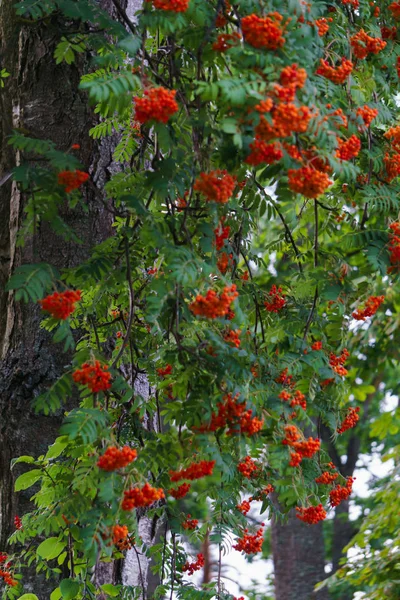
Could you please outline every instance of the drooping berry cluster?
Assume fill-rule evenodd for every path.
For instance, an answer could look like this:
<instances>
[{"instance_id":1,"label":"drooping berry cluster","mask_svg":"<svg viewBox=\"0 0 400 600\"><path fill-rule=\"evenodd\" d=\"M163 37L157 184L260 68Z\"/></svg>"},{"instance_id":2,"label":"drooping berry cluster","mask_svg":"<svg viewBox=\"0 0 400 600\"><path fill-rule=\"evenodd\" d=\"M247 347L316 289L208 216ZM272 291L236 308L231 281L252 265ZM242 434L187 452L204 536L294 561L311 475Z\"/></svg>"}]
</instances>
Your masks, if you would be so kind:
<instances>
[{"instance_id":1,"label":"drooping berry cluster","mask_svg":"<svg viewBox=\"0 0 400 600\"><path fill-rule=\"evenodd\" d=\"M375 109L371 108L366 105L362 106L364 107L359 107L356 112L356 115L362 118L366 127L368 127L374 119L378 116L379 112L377 109Z\"/></svg>"},{"instance_id":2,"label":"drooping berry cluster","mask_svg":"<svg viewBox=\"0 0 400 600\"><path fill-rule=\"evenodd\" d=\"M322 342L320 341L316 341L311 345L312 350L317 351L323 350L322 349Z\"/></svg>"},{"instance_id":3,"label":"drooping berry cluster","mask_svg":"<svg viewBox=\"0 0 400 600\"><path fill-rule=\"evenodd\" d=\"M202 172L196 180L193 189L205 196L207 201L213 201L220 204L224 204L228 202L232 195L237 183L236 177L232 176L225 170L218 169L209 172L209 173Z\"/></svg>"},{"instance_id":4,"label":"drooping berry cluster","mask_svg":"<svg viewBox=\"0 0 400 600\"><path fill-rule=\"evenodd\" d=\"M144 97L134 97L135 109L135 119L140 123L146 123L150 121L155 121L163 123L167 123L170 118L178 111L178 105L175 99L176 94L176 90L169 90L163 87L158 87L144 90Z\"/></svg>"},{"instance_id":5,"label":"drooping berry cluster","mask_svg":"<svg viewBox=\"0 0 400 600\"><path fill-rule=\"evenodd\" d=\"M305 396L300 390L296 390L293 394L285 390L279 394L279 398L287 402L289 402L291 407L299 406L305 410L306 410L307 406Z\"/></svg>"},{"instance_id":6,"label":"drooping berry cluster","mask_svg":"<svg viewBox=\"0 0 400 600\"><path fill-rule=\"evenodd\" d=\"M282 287L277 288L275 284L271 287L269 294L268 292L269 299L264 302L264 305L268 312L272 312L277 313L282 310L286 303L285 294L282 293Z\"/></svg>"},{"instance_id":7,"label":"drooping berry cluster","mask_svg":"<svg viewBox=\"0 0 400 600\"><path fill-rule=\"evenodd\" d=\"M126 550L131 548L131 543L129 539L129 535L128 526L123 526L117 525L113 527L113 542L119 550Z\"/></svg>"},{"instance_id":8,"label":"drooping berry cluster","mask_svg":"<svg viewBox=\"0 0 400 600\"><path fill-rule=\"evenodd\" d=\"M198 430L203 431L216 431L228 427L227 435L242 434L251 436L259 432L262 428L264 421L252 416L252 409L247 409L245 401L239 402L240 393L233 397L231 393L224 395L223 402L217 404L218 409L218 413L212 413L210 424L201 426Z\"/></svg>"},{"instance_id":9,"label":"drooping berry cluster","mask_svg":"<svg viewBox=\"0 0 400 600\"><path fill-rule=\"evenodd\" d=\"M250 479L258 474L260 470L260 466L249 456L247 456L238 463L237 467L238 471L242 474L243 477Z\"/></svg>"},{"instance_id":10,"label":"drooping berry cluster","mask_svg":"<svg viewBox=\"0 0 400 600\"><path fill-rule=\"evenodd\" d=\"M78 188L89 179L89 174L79 170L73 171L61 171L58 175L57 181L59 185L63 186L67 194L74 190Z\"/></svg>"},{"instance_id":11,"label":"drooping berry cluster","mask_svg":"<svg viewBox=\"0 0 400 600\"><path fill-rule=\"evenodd\" d=\"M330 353L329 359L329 363L332 369L340 376L346 376L348 373L347 369L344 368L344 365L348 359L350 355L347 349L345 347L339 356L337 356L333 353Z\"/></svg>"},{"instance_id":12,"label":"drooping berry cluster","mask_svg":"<svg viewBox=\"0 0 400 600\"><path fill-rule=\"evenodd\" d=\"M336 155L339 159L347 161L352 159L356 157L359 153L361 148L361 143L358 137L353 135L346 140L340 139L342 138L337 138L338 142L338 147Z\"/></svg>"},{"instance_id":13,"label":"drooping berry cluster","mask_svg":"<svg viewBox=\"0 0 400 600\"><path fill-rule=\"evenodd\" d=\"M84 363L81 368L76 370L73 374L73 379L75 382L88 387L92 393L96 393L108 390L111 386L110 379L111 381L111 375L108 371L108 365L103 365L97 360L92 363Z\"/></svg>"},{"instance_id":14,"label":"drooping berry cluster","mask_svg":"<svg viewBox=\"0 0 400 600\"><path fill-rule=\"evenodd\" d=\"M183 565L182 570L184 572L188 573L189 576L193 575L193 573L201 569L204 565L204 555L200 553L198 554L197 555L197 559L195 562L189 563L188 561Z\"/></svg>"},{"instance_id":15,"label":"drooping berry cluster","mask_svg":"<svg viewBox=\"0 0 400 600\"><path fill-rule=\"evenodd\" d=\"M186 496L189 491L190 491L191 485L187 483L184 483L175 489L171 488L168 492L170 495L176 499L180 499Z\"/></svg>"},{"instance_id":16,"label":"drooping berry cluster","mask_svg":"<svg viewBox=\"0 0 400 600\"><path fill-rule=\"evenodd\" d=\"M249 501L245 500L236 506L236 507L242 514L246 515L250 510L251 506Z\"/></svg>"},{"instance_id":17,"label":"drooping berry cluster","mask_svg":"<svg viewBox=\"0 0 400 600\"><path fill-rule=\"evenodd\" d=\"M215 245L217 250L221 250L225 243L225 239L226 241L229 237L230 233L230 227L229 225L225 226L224 227L222 219L218 226L214 231L215 239Z\"/></svg>"},{"instance_id":18,"label":"drooping berry cluster","mask_svg":"<svg viewBox=\"0 0 400 600\"><path fill-rule=\"evenodd\" d=\"M322 504L315 506L311 506L306 508L304 507L296 507L296 513L297 511L296 517L302 521L309 524L315 524L325 519L327 514L322 505Z\"/></svg>"},{"instance_id":19,"label":"drooping berry cluster","mask_svg":"<svg viewBox=\"0 0 400 600\"><path fill-rule=\"evenodd\" d=\"M133 449L126 445L121 450L113 446L109 447L101 457L97 460L97 466L101 469L109 472L123 468L132 462L137 457L137 453L135 449Z\"/></svg>"},{"instance_id":20,"label":"drooping berry cluster","mask_svg":"<svg viewBox=\"0 0 400 600\"><path fill-rule=\"evenodd\" d=\"M341 425L337 429L337 433L341 434L350 429L355 427L359 420L359 415L360 407L350 407L346 416Z\"/></svg>"},{"instance_id":21,"label":"drooping berry cluster","mask_svg":"<svg viewBox=\"0 0 400 600\"><path fill-rule=\"evenodd\" d=\"M348 499L352 492L352 486L355 479L351 477L347 478L346 486L342 486L339 484L336 485L334 489L330 491L329 497L331 506L334 507L338 506L341 502Z\"/></svg>"},{"instance_id":22,"label":"drooping berry cluster","mask_svg":"<svg viewBox=\"0 0 400 600\"><path fill-rule=\"evenodd\" d=\"M166 11L174 12L178 13L183 12L187 12L190 0L146 0L146 2L152 2L155 9Z\"/></svg>"},{"instance_id":23,"label":"drooping berry cluster","mask_svg":"<svg viewBox=\"0 0 400 600\"><path fill-rule=\"evenodd\" d=\"M188 513L185 520L182 524L183 528L186 530L195 530L198 524L198 520L196 519L191 519L191 515L189 514Z\"/></svg>"},{"instance_id":24,"label":"drooping berry cluster","mask_svg":"<svg viewBox=\"0 0 400 600\"><path fill-rule=\"evenodd\" d=\"M389 235L389 244L388 248L390 256L390 261L391 265L388 270L389 272L400 269L400 222L393 222L389 227L391 231Z\"/></svg>"},{"instance_id":25,"label":"drooping berry cluster","mask_svg":"<svg viewBox=\"0 0 400 600\"><path fill-rule=\"evenodd\" d=\"M351 73L354 67L353 63L349 60L343 57L341 63L338 67L334 67L330 66L326 60L321 59L319 68L317 69L316 74L326 78L336 84L341 84L345 82Z\"/></svg>"},{"instance_id":26,"label":"drooping berry cluster","mask_svg":"<svg viewBox=\"0 0 400 600\"><path fill-rule=\"evenodd\" d=\"M186 469L182 469L178 471L169 471L171 482L177 482L184 479L193 480L199 479L206 476L212 475L215 463L215 461L209 461L203 460L197 463L193 463L188 467Z\"/></svg>"},{"instance_id":27,"label":"drooping berry cluster","mask_svg":"<svg viewBox=\"0 0 400 600\"><path fill-rule=\"evenodd\" d=\"M172 374L172 365L168 364L164 367L161 367L156 369L157 373L159 376L164 378L165 377Z\"/></svg>"},{"instance_id":28,"label":"drooping berry cluster","mask_svg":"<svg viewBox=\"0 0 400 600\"><path fill-rule=\"evenodd\" d=\"M138 507L144 507L149 506L158 500L165 498L164 491L160 488L154 488L147 482L141 489L137 487L124 491L124 497L121 504L121 508L126 511L128 511Z\"/></svg>"},{"instance_id":29,"label":"drooping berry cluster","mask_svg":"<svg viewBox=\"0 0 400 600\"><path fill-rule=\"evenodd\" d=\"M356 311L352 313L352 317L357 320L361 320L363 321L368 317L373 316L377 311L382 303L384 302L385 298L382 294L381 296L370 296L367 300L365 304L364 308L360 308L356 310Z\"/></svg>"},{"instance_id":30,"label":"drooping berry cluster","mask_svg":"<svg viewBox=\"0 0 400 600\"><path fill-rule=\"evenodd\" d=\"M255 139L250 145L251 152L245 160L246 163L253 166L256 166L263 163L272 164L282 159L283 155L283 151L278 143L268 143L261 139Z\"/></svg>"},{"instance_id":31,"label":"drooping berry cluster","mask_svg":"<svg viewBox=\"0 0 400 600\"><path fill-rule=\"evenodd\" d=\"M244 552L246 554L253 554L261 552L262 548L263 540L263 529L261 526L254 535L248 534L248 529L244 529L242 537L236 540L237 543L232 546L235 550Z\"/></svg>"},{"instance_id":32,"label":"drooping berry cluster","mask_svg":"<svg viewBox=\"0 0 400 600\"><path fill-rule=\"evenodd\" d=\"M239 348L241 344L240 336L241 332L241 330L237 329L239 330L230 330L226 333L224 335L224 340L231 345L237 348Z\"/></svg>"},{"instance_id":33,"label":"drooping berry cluster","mask_svg":"<svg viewBox=\"0 0 400 600\"><path fill-rule=\"evenodd\" d=\"M330 485L331 484L336 480L339 475L336 471L332 473L328 471L324 471L319 477L315 478L315 482L318 484Z\"/></svg>"},{"instance_id":34,"label":"drooping berry cluster","mask_svg":"<svg viewBox=\"0 0 400 600\"><path fill-rule=\"evenodd\" d=\"M316 198L325 192L325 191L332 183L327 174L311 167L306 166L299 169L289 169L288 174L288 184L290 189L295 192L303 195L308 198Z\"/></svg>"},{"instance_id":35,"label":"drooping berry cluster","mask_svg":"<svg viewBox=\"0 0 400 600\"><path fill-rule=\"evenodd\" d=\"M197 295L195 300L189 305L189 308L194 315L213 319L226 316L232 303L239 295L236 289L236 285L233 285L225 287L222 293L218 294L213 290L208 290L206 296Z\"/></svg>"},{"instance_id":36,"label":"drooping berry cluster","mask_svg":"<svg viewBox=\"0 0 400 600\"><path fill-rule=\"evenodd\" d=\"M320 439L309 437L308 440L300 440L300 433L296 427L292 425L287 425L285 428L285 437L281 443L290 447L295 451L291 453L289 465L294 467L299 466L303 458L312 458L316 452L320 451Z\"/></svg>"},{"instance_id":37,"label":"drooping berry cluster","mask_svg":"<svg viewBox=\"0 0 400 600\"><path fill-rule=\"evenodd\" d=\"M0 567L0 578L2 578L5 584L11 587L15 587L19 583L13 579L12 575L9 570L11 566L11 562L8 559L8 555L5 553L0 553L0 565L4 565L4 569Z\"/></svg>"},{"instance_id":38,"label":"drooping berry cluster","mask_svg":"<svg viewBox=\"0 0 400 600\"><path fill-rule=\"evenodd\" d=\"M384 49L387 43L383 40L379 38L374 38L370 36L362 29L359 32L350 38L350 44L352 48L354 54L357 58L362 59L366 58L370 54L377 54Z\"/></svg>"},{"instance_id":39,"label":"drooping berry cluster","mask_svg":"<svg viewBox=\"0 0 400 600\"><path fill-rule=\"evenodd\" d=\"M65 320L73 313L76 307L76 303L81 300L81 290L68 290L64 292L56 292L38 301L43 311L48 312L53 318Z\"/></svg>"},{"instance_id":40,"label":"drooping berry cluster","mask_svg":"<svg viewBox=\"0 0 400 600\"><path fill-rule=\"evenodd\" d=\"M283 46L285 42L283 35L284 31L284 27L282 23L283 17L278 12L273 12L264 17L260 17L255 14L248 15L242 19L241 23L243 35L246 43L256 48L261 48L271 50L275 50Z\"/></svg>"}]
</instances>

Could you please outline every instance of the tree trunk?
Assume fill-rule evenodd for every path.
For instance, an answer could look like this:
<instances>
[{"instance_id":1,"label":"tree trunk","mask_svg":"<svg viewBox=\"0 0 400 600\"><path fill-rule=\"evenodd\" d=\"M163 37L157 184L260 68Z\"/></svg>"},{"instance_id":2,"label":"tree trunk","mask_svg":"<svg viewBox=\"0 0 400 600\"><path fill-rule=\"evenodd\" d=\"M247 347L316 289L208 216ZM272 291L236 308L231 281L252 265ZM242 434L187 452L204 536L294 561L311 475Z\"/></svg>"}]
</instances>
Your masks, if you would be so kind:
<instances>
[{"instance_id":1,"label":"tree trunk","mask_svg":"<svg viewBox=\"0 0 400 600\"><path fill-rule=\"evenodd\" d=\"M273 519L271 525L273 558L274 564L275 600L329 600L329 592L325 589L314 593L314 586L325 578L324 544L321 523L310 526L303 523L291 512L288 523L282 524Z\"/></svg>"},{"instance_id":2,"label":"tree trunk","mask_svg":"<svg viewBox=\"0 0 400 600\"><path fill-rule=\"evenodd\" d=\"M0 31L2 66L11 73L0 96L1 123L0 128L0 179L3 183L0 188L0 446L1 487L0 492L0 548L5 550L7 538L14 529L13 520L16 514L21 516L32 507L29 501L32 490L14 495L14 480L22 471L19 465L11 472L10 460L16 456L30 454L36 456L45 453L47 448L54 440L61 422L61 415L50 417L35 415L32 409L32 399L46 389L62 372L70 357L51 341L51 336L40 328L41 315L37 306L15 302L13 294L5 292L5 286L16 265L32 262L48 262L59 268L72 267L87 257L91 247L111 234L111 218L87 187L85 201L89 212L63 210L63 217L83 241L81 245L71 244L56 236L46 224L40 224L33 238L22 248L17 248L16 237L23 218L24 199L15 184L7 177L22 158L6 142L14 128L22 128L29 136L52 140L60 150L68 150L72 143L81 143L80 159L90 173L93 181L104 180L111 165L111 156L107 148L100 153L87 134L94 121L85 96L78 89L81 70L79 65L56 65L53 56L55 46L60 37L59 24L54 18L47 25L39 24L26 25L14 14L14 0L5 0L0 5ZM40 590L41 598L48 598L49 584L32 572L26 579L26 589Z\"/></svg>"}]
</instances>

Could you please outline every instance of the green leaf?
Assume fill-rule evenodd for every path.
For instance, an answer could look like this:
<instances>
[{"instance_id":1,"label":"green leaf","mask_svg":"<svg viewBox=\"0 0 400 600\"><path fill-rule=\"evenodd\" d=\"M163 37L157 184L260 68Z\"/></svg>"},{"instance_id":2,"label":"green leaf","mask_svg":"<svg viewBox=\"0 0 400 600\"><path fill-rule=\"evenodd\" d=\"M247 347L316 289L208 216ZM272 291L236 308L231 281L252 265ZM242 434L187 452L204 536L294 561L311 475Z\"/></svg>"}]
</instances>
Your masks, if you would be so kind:
<instances>
[{"instance_id":1,"label":"green leaf","mask_svg":"<svg viewBox=\"0 0 400 600\"><path fill-rule=\"evenodd\" d=\"M62 596L61 591L59 587L58 587L51 593L50 598L50 600L59 600Z\"/></svg>"},{"instance_id":2,"label":"green leaf","mask_svg":"<svg viewBox=\"0 0 400 600\"><path fill-rule=\"evenodd\" d=\"M36 595L31 593L26 593L28 594L24 594L17 599L19 600L39 600L37 596Z\"/></svg>"},{"instance_id":3,"label":"green leaf","mask_svg":"<svg viewBox=\"0 0 400 600\"><path fill-rule=\"evenodd\" d=\"M15 464L22 463L31 464L35 462L35 459L31 456L24 455L17 458L11 460L11 467L12 469Z\"/></svg>"},{"instance_id":4,"label":"green leaf","mask_svg":"<svg viewBox=\"0 0 400 600\"><path fill-rule=\"evenodd\" d=\"M62 552L65 547L65 543L61 541L56 537L52 537L45 540L38 546L37 551L37 555L41 558L47 560L51 560L55 558Z\"/></svg>"},{"instance_id":5,"label":"green leaf","mask_svg":"<svg viewBox=\"0 0 400 600\"><path fill-rule=\"evenodd\" d=\"M55 443L50 446L46 454L45 458L48 459L57 458L63 451L67 445L68 445L69 441L67 436L61 436L56 439Z\"/></svg>"},{"instance_id":6,"label":"green leaf","mask_svg":"<svg viewBox=\"0 0 400 600\"><path fill-rule=\"evenodd\" d=\"M119 588L111 584L105 584L101 586L101 590L105 592L110 596L113 597L117 597L119 594Z\"/></svg>"},{"instance_id":7,"label":"green leaf","mask_svg":"<svg viewBox=\"0 0 400 600\"><path fill-rule=\"evenodd\" d=\"M60 586L61 593L64 600L70 600L76 597L79 592L80 586L78 582L71 579L65 579L61 581Z\"/></svg>"},{"instance_id":8,"label":"green leaf","mask_svg":"<svg viewBox=\"0 0 400 600\"><path fill-rule=\"evenodd\" d=\"M43 472L38 469L33 469L23 474L18 477L15 483L15 488L14 488L16 492L27 489L33 485L43 476Z\"/></svg>"}]
</instances>

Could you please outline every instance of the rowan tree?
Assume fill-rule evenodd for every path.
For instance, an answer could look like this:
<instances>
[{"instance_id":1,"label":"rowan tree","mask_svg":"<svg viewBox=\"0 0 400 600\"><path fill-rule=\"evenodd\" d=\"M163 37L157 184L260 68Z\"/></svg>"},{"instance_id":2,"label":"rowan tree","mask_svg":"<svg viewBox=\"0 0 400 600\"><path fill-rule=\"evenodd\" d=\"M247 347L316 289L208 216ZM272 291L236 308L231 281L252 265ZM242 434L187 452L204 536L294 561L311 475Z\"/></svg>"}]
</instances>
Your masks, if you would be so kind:
<instances>
[{"instance_id":1,"label":"rowan tree","mask_svg":"<svg viewBox=\"0 0 400 600\"><path fill-rule=\"evenodd\" d=\"M44 597L35 584L24 587L24 570L32 565L52 583L50 598L172 598L233 599L222 573L223 554L230 549L252 555L262 551L264 527L252 527L246 516L248 505L258 502L263 518L281 522L291 510L306 528L319 527L332 509L345 505L352 493L353 478L329 454L344 451L339 440L365 418L367 394L372 397L385 371L374 357L373 382L357 378L365 369L359 358L385 336L370 337L376 326L385 331L385 318L394 325L400 256L400 224L398 220L398 177L400 173L400 132L395 95L400 71L397 32L400 3L357 1L318 2L259 0L146 0L136 13L128 3L62 0L22 0L14 8L22 23L59 36L53 59L68 77L75 61L83 75L67 82L84 93L96 124L66 142L16 126L8 141L15 157L12 188L23 200L24 221L18 232L18 245L28 247L8 284L11 300L27 304L43 317L30 325L52 334L56 355L67 352L60 377L42 377L46 390L30 399L38 413L65 416L58 437L43 453L13 457L12 465L29 465L15 481L15 492L32 489L33 507L18 517L1 569L5 598ZM201 551L190 556L182 543L185 535L197 546L206 540L218 547L218 564L212 579L201 587L190 578L206 564ZM90 140L101 141L111 154L113 164L102 178L84 151ZM93 208L109 218L97 245L89 244L86 214ZM66 264L53 259L59 238L77 258ZM52 231L44 262L35 250L44 229ZM139 576L133 584L119 564L135 559ZM191 497L199 511L182 512L184 498ZM309 596L316 581L309 577L300 592ZM201 508L207 502L211 509L206 520ZM277 587L277 599L291 597ZM103 564L109 579L98 576ZM327 598L325 587L314 598ZM72 103L61 114L76 111Z\"/></svg>"}]
</instances>

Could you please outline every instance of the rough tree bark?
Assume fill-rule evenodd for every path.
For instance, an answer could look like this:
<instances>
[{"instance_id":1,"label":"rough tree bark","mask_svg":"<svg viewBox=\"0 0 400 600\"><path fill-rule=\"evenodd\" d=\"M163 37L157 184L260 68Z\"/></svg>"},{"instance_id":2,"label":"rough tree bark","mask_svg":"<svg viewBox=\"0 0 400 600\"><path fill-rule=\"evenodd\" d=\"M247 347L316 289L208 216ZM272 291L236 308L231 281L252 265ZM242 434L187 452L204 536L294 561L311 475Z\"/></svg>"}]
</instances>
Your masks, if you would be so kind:
<instances>
[{"instance_id":1,"label":"rough tree bark","mask_svg":"<svg viewBox=\"0 0 400 600\"><path fill-rule=\"evenodd\" d=\"M16 238L23 216L24 199L13 182L5 177L22 159L7 143L7 138L15 128L22 128L29 136L53 140L61 150L68 150L72 143L81 143L80 159L90 173L92 180L100 190L115 167L112 163L112 145L108 142L97 144L90 140L88 132L94 123L93 113L88 107L86 97L77 90L83 64L56 66L53 57L54 48L60 37L61 23L52 18L44 24L25 25L16 15L13 8L14 0L5 0L0 5L0 31L2 66L12 73L0 97L0 146L1 150L0 165L0 302L0 471L1 478L0 499L0 548L5 550L7 538L13 530L13 519L16 514L22 515L31 508L29 501L32 492L13 494L14 481L22 470L9 471L11 459L22 454L41 455L55 438L61 422L61 416L49 417L34 414L31 408L33 398L51 384L63 371L70 358L52 343L49 335L39 328L40 312L37 307L15 303L13 295L5 292L6 282L17 265L32 262L48 262L61 269L79 264L89 253L91 247L112 234L110 215L87 188L85 200L89 210L88 214L71 213L63 215L68 224L73 227L84 242L81 246L65 242L55 236L48 226L42 224L31 241L22 250L16 247ZM115 565L99 564L95 577L98 584L122 581L128 585L144 587L143 597L150 598L158 582L151 572L146 557L140 554L140 569L137 556L132 549L122 570ZM149 521L145 515L140 515L140 532L148 547L160 539L161 524ZM27 590L31 589L44 600L54 586L32 573L25 580ZM141 0L123 0L120 4L131 20L141 4ZM148 390L147 381L142 379L136 383L137 392L146 397ZM103 0L102 6L117 18L113 0Z\"/></svg>"},{"instance_id":2,"label":"rough tree bark","mask_svg":"<svg viewBox=\"0 0 400 600\"><path fill-rule=\"evenodd\" d=\"M324 547L321 523L311 527L303 523L296 518L295 514L291 514L288 523L282 524L273 519L271 524L272 544L274 566L275 600L329 600L329 592L325 589L314 593L314 585L325 578L325 570Z\"/></svg>"}]
</instances>

